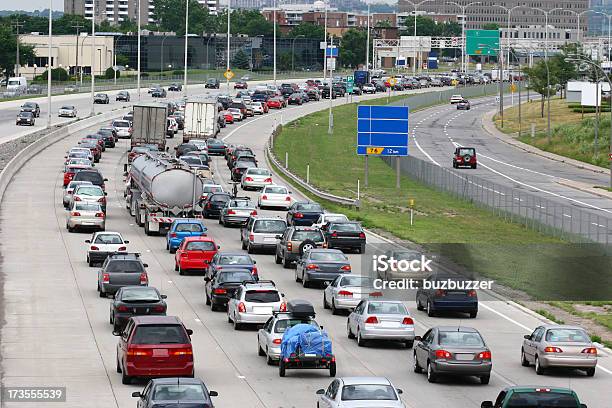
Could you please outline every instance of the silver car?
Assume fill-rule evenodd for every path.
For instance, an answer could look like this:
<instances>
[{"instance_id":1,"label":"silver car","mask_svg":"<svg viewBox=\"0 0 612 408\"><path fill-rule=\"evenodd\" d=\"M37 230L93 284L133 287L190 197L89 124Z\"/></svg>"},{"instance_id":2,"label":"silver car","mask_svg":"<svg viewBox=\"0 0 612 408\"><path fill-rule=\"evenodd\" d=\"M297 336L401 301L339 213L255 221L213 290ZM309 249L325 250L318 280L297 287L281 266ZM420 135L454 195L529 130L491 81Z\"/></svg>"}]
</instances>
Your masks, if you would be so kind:
<instances>
[{"instance_id":1,"label":"silver car","mask_svg":"<svg viewBox=\"0 0 612 408\"><path fill-rule=\"evenodd\" d=\"M262 216L251 216L247 221L245 227L241 229L241 243L242 249L246 250L250 254L258 250L274 250L276 247L277 235L283 234L287 227L287 221L278 217Z\"/></svg>"},{"instance_id":2,"label":"silver car","mask_svg":"<svg viewBox=\"0 0 612 408\"><path fill-rule=\"evenodd\" d=\"M63 199L63 204L64 208L70 208L71 206L72 199L72 195L76 187L82 185L91 185L93 184L89 181L71 181L67 186L64 192Z\"/></svg>"},{"instance_id":3,"label":"silver car","mask_svg":"<svg viewBox=\"0 0 612 408\"><path fill-rule=\"evenodd\" d=\"M401 301L381 300L370 300L366 299L361 301L355 309L350 314L347 320L347 334L349 338L357 338L357 342L359 346L364 346L367 340L387 340L404 342L407 348L412 348L415 337L414 322L409 312L405 306Z\"/></svg>"},{"instance_id":4,"label":"silver car","mask_svg":"<svg viewBox=\"0 0 612 408\"><path fill-rule=\"evenodd\" d=\"M340 275L325 288L323 295L323 305L324 309L331 309L333 315L338 314L339 310L350 310L356 307L362 299L374 296L382 296L381 292L375 290L373 286L373 279L364 276L350 275Z\"/></svg>"},{"instance_id":5,"label":"silver car","mask_svg":"<svg viewBox=\"0 0 612 408\"><path fill-rule=\"evenodd\" d=\"M557 367L584 370L587 376L594 376L597 363L597 349L584 329L576 326L556 325L543 325L536 328L532 334L525 335L521 351L521 364L528 368L533 362L537 375L544 374L546 369Z\"/></svg>"},{"instance_id":6,"label":"silver car","mask_svg":"<svg viewBox=\"0 0 612 408\"><path fill-rule=\"evenodd\" d=\"M131 123L127 120L115 120L112 122L112 126L116 133L118 138L131 138L132 132Z\"/></svg>"},{"instance_id":7,"label":"silver car","mask_svg":"<svg viewBox=\"0 0 612 408\"><path fill-rule=\"evenodd\" d=\"M244 172L241 179L241 186L243 190L252 189L259 189L272 184L272 173L268 169L253 167L251 168L247 168Z\"/></svg>"},{"instance_id":8,"label":"silver car","mask_svg":"<svg viewBox=\"0 0 612 408\"><path fill-rule=\"evenodd\" d=\"M258 356L266 356L267 365L271 365L278 361L281 353L281 344L282 338L286 330L298 324L310 324L316 328L320 327L313 317L308 316L300 317L296 317L289 313L275 313L258 332Z\"/></svg>"},{"instance_id":9,"label":"silver car","mask_svg":"<svg viewBox=\"0 0 612 408\"><path fill-rule=\"evenodd\" d=\"M243 283L235 292L233 297L229 299L227 308L228 322L233 323L234 329L239 330L243 325L252 324L265 324L274 312L282 312L286 311L286 304L284 300L284 294L280 293L276 287L273 281L267 281L261 280L255 283Z\"/></svg>"},{"instance_id":10,"label":"silver car","mask_svg":"<svg viewBox=\"0 0 612 408\"><path fill-rule=\"evenodd\" d=\"M258 214L255 207L248 197L230 199L220 211L219 224L226 226L234 224L244 225L250 216Z\"/></svg>"},{"instance_id":11,"label":"silver car","mask_svg":"<svg viewBox=\"0 0 612 408\"><path fill-rule=\"evenodd\" d=\"M73 232L78 228L92 228L104 231L105 229L105 215L100 204L96 203L82 202L76 202L73 203L67 215L66 223L66 227L69 232Z\"/></svg>"},{"instance_id":12,"label":"silver car","mask_svg":"<svg viewBox=\"0 0 612 408\"><path fill-rule=\"evenodd\" d=\"M59 109L58 114L59 117L71 117L73 118L77 116L77 110L75 106L71 105L64 105Z\"/></svg>"},{"instance_id":13,"label":"silver car","mask_svg":"<svg viewBox=\"0 0 612 408\"><path fill-rule=\"evenodd\" d=\"M327 389L320 389L315 393L319 395L317 407L322 408L382 408L406 408L399 395L403 393L402 389L395 388L391 382L385 377L342 377L333 380Z\"/></svg>"},{"instance_id":14,"label":"silver car","mask_svg":"<svg viewBox=\"0 0 612 408\"><path fill-rule=\"evenodd\" d=\"M73 203L78 202L95 203L99 204L104 212L106 212L106 194L103 189L99 186L95 185L80 185L75 188L71 197L69 206L72 207Z\"/></svg>"}]
</instances>

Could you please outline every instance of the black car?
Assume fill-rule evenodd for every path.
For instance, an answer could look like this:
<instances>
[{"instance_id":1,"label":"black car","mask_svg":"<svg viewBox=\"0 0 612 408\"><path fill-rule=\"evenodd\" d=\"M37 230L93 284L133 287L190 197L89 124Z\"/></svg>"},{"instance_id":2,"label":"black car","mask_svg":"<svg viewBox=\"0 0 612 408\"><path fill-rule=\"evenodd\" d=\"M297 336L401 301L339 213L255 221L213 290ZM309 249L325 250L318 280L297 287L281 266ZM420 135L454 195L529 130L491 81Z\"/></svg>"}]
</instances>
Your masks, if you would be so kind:
<instances>
[{"instance_id":1,"label":"black car","mask_svg":"<svg viewBox=\"0 0 612 408\"><path fill-rule=\"evenodd\" d=\"M255 164L254 167L257 167L257 160L255 156L249 152L248 151L244 151L240 150L236 155L235 159L231 161L229 166L230 170L233 169L238 161L251 161Z\"/></svg>"},{"instance_id":2,"label":"black car","mask_svg":"<svg viewBox=\"0 0 612 408\"><path fill-rule=\"evenodd\" d=\"M205 291L206 305L210 305L213 311L218 309L225 310L229 300L234 294L236 290L244 282L256 282L256 279L249 270L241 268L231 268L231 266L221 270L211 277L206 275L205 279Z\"/></svg>"},{"instance_id":3,"label":"black car","mask_svg":"<svg viewBox=\"0 0 612 408\"><path fill-rule=\"evenodd\" d=\"M120 91L116 96L116 101L122 101L129 102L130 100L130 95L128 91Z\"/></svg>"},{"instance_id":4,"label":"black car","mask_svg":"<svg viewBox=\"0 0 612 408\"><path fill-rule=\"evenodd\" d=\"M205 86L205 88L208 89L219 89L220 85L220 83L218 79L214 78L210 78L206 81Z\"/></svg>"},{"instance_id":5,"label":"black car","mask_svg":"<svg viewBox=\"0 0 612 408\"><path fill-rule=\"evenodd\" d=\"M257 167L256 161L252 160L243 160L241 159L236 162L232 169L231 174L231 179L235 182L239 182L242 178L243 173L249 168Z\"/></svg>"},{"instance_id":6,"label":"black car","mask_svg":"<svg viewBox=\"0 0 612 408\"><path fill-rule=\"evenodd\" d=\"M286 216L288 226L311 226L319 217L324 212L322 208L318 203L310 202L295 202L289 209Z\"/></svg>"},{"instance_id":7,"label":"black car","mask_svg":"<svg viewBox=\"0 0 612 408\"><path fill-rule=\"evenodd\" d=\"M255 155L252 149L242 146L240 146L235 148L227 158L227 162L228 168L232 168L233 164L237 161L240 156L251 156L255 157Z\"/></svg>"},{"instance_id":8,"label":"black car","mask_svg":"<svg viewBox=\"0 0 612 408\"><path fill-rule=\"evenodd\" d=\"M102 136L102 137L104 141L104 145L105 147L114 148L116 144L115 139L115 137L113 133L110 129L99 129L97 133Z\"/></svg>"},{"instance_id":9,"label":"black car","mask_svg":"<svg viewBox=\"0 0 612 408\"><path fill-rule=\"evenodd\" d=\"M100 133L100 131L110 131L113 135L116 144L119 138L118 137L117 131L112 127L103 127L103 129L102 127L98 133Z\"/></svg>"},{"instance_id":10,"label":"black car","mask_svg":"<svg viewBox=\"0 0 612 408\"><path fill-rule=\"evenodd\" d=\"M75 181L88 181L95 185L100 186L104 191L105 187L105 181L109 181L101 175L97 170L92 169L90 170L83 170L76 173L72 180Z\"/></svg>"},{"instance_id":11,"label":"black car","mask_svg":"<svg viewBox=\"0 0 612 408\"><path fill-rule=\"evenodd\" d=\"M230 98L226 96L221 96L217 97L217 102L222 105L222 110L228 110L232 101L231 98Z\"/></svg>"},{"instance_id":12,"label":"black car","mask_svg":"<svg viewBox=\"0 0 612 408\"><path fill-rule=\"evenodd\" d=\"M219 395L216 391L209 391L201 379L178 377L176 378L165 378L151 379L142 392L133 392L132 397L139 398L137 405L138 408L172 407L199 408L214 408L211 398Z\"/></svg>"},{"instance_id":13,"label":"black car","mask_svg":"<svg viewBox=\"0 0 612 408\"><path fill-rule=\"evenodd\" d=\"M303 103L303 99L301 94L296 92L296 93L291 94L288 99L288 104L293 104L302 105Z\"/></svg>"},{"instance_id":14,"label":"black car","mask_svg":"<svg viewBox=\"0 0 612 408\"><path fill-rule=\"evenodd\" d=\"M259 93L255 92L251 97L251 100L254 102L258 102L267 103L267 102L269 99L270 98L268 94L264 93Z\"/></svg>"},{"instance_id":15,"label":"black car","mask_svg":"<svg viewBox=\"0 0 612 408\"><path fill-rule=\"evenodd\" d=\"M151 96L155 98L165 98L167 95L167 93L165 89L163 88L156 88L151 92Z\"/></svg>"},{"instance_id":16,"label":"black car","mask_svg":"<svg viewBox=\"0 0 612 408\"><path fill-rule=\"evenodd\" d=\"M204 218L208 218L214 216L219 216L220 211L231 198L229 193L223 192L209 194L200 204L203 209L203 213L202 214Z\"/></svg>"},{"instance_id":17,"label":"black car","mask_svg":"<svg viewBox=\"0 0 612 408\"><path fill-rule=\"evenodd\" d=\"M185 120L183 115L176 112L170 116L168 116L174 118L177 123L179 131L180 130L184 130Z\"/></svg>"},{"instance_id":18,"label":"black car","mask_svg":"<svg viewBox=\"0 0 612 408\"><path fill-rule=\"evenodd\" d=\"M26 102L21 106L20 111L21 112L29 112L33 113L34 117L40 117L40 108L38 104L39 103L31 102Z\"/></svg>"},{"instance_id":19,"label":"black car","mask_svg":"<svg viewBox=\"0 0 612 408\"><path fill-rule=\"evenodd\" d=\"M99 93L94 95L94 104L109 104L110 102L110 100L107 94L103 93Z\"/></svg>"},{"instance_id":20,"label":"black car","mask_svg":"<svg viewBox=\"0 0 612 408\"><path fill-rule=\"evenodd\" d=\"M16 125L20 125L25 124L30 126L34 126L35 122L35 117L33 112L20 112L17 116L16 121Z\"/></svg>"},{"instance_id":21,"label":"black car","mask_svg":"<svg viewBox=\"0 0 612 408\"><path fill-rule=\"evenodd\" d=\"M126 286L119 289L116 293L110 307L109 323L113 325L113 331L122 331L130 317L140 315L166 315L167 307L165 300L167 295L160 294L156 288L144 286Z\"/></svg>"},{"instance_id":22,"label":"black car","mask_svg":"<svg viewBox=\"0 0 612 408\"><path fill-rule=\"evenodd\" d=\"M365 253L366 237L365 232L359 223L355 222L339 222L341 223L331 222L326 224L321 228L324 233L329 248L354 249L361 253Z\"/></svg>"},{"instance_id":23,"label":"black car","mask_svg":"<svg viewBox=\"0 0 612 408\"><path fill-rule=\"evenodd\" d=\"M324 86L323 90L322 91L322 98L325 99L329 99L330 91L330 90L329 86ZM334 99L338 97L338 93L334 92L332 94L332 99Z\"/></svg>"},{"instance_id":24,"label":"black car","mask_svg":"<svg viewBox=\"0 0 612 408\"><path fill-rule=\"evenodd\" d=\"M176 155L177 159L178 158L190 151L199 151L198 147L194 144L187 143L183 143L175 147Z\"/></svg>"},{"instance_id":25,"label":"black car","mask_svg":"<svg viewBox=\"0 0 612 408\"><path fill-rule=\"evenodd\" d=\"M223 156L225 154L226 144L221 140L212 138L208 138L210 139L207 139L207 143L208 151L210 155L219 155Z\"/></svg>"},{"instance_id":26,"label":"black car","mask_svg":"<svg viewBox=\"0 0 612 408\"><path fill-rule=\"evenodd\" d=\"M168 87L168 91L176 91L174 92L182 91L182 86L181 84L173 83Z\"/></svg>"},{"instance_id":27,"label":"black car","mask_svg":"<svg viewBox=\"0 0 612 408\"><path fill-rule=\"evenodd\" d=\"M457 312L468 313L471 318L476 318L478 311L478 297L476 291L472 289L462 289L468 281L456 276L432 275L424 279L429 283L426 285L422 285L417 289L416 300L417 310L426 310L428 316L432 317L441 312ZM452 285L453 289L443 289Z\"/></svg>"}]
</instances>

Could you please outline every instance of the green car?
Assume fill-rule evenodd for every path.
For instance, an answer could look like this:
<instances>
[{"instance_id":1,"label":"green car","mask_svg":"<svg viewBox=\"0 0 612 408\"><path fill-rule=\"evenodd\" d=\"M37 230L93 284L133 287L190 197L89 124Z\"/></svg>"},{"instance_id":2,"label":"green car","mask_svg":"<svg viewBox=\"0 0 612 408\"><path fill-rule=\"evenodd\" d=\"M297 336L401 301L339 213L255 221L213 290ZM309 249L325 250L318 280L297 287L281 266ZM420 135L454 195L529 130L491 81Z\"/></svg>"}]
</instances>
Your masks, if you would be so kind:
<instances>
[{"instance_id":1,"label":"green car","mask_svg":"<svg viewBox=\"0 0 612 408\"><path fill-rule=\"evenodd\" d=\"M499 394L495 401L483 401L480 408L502 408L525 407L551 407L574 408L587 408L586 404L581 404L576 393L570 389L566 388L554 387L515 386L503 389Z\"/></svg>"}]
</instances>

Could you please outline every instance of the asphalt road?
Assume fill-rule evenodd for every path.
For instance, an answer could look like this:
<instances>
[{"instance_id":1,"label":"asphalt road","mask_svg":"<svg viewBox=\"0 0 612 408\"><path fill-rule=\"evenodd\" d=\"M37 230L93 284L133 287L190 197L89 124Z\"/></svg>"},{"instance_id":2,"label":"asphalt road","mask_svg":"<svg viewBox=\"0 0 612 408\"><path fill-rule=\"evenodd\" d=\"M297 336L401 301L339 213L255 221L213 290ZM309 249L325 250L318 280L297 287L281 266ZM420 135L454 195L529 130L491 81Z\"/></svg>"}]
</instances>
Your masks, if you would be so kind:
<instances>
[{"instance_id":1,"label":"asphalt road","mask_svg":"<svg viewBox=\"0 0 612 408\"><path fill-rule=\"evenodd\" d=\"M571 180L589 185L607 185L610 181L608 176L525 152L503 142L485 132L481 122L483 114L495 108L495 101L493 97L473 99L471 111L458 111L454 105L439 106L413 113L411 120L412 155L445 168L452 169L452 157L455 146L475 146L479 162L477 169L457 169L454 174L479 176L484 182L496 183L480 189L473 189L484 196L474 198L505 206L508 211L537 218L543 223L559 227L563 226L575 232L603 242L612 242L612 229L601 223L607 218L608 225L612 225L612 200L568 187L558 183L561 179ZM510 189L514 189L514 196L510 197ZM509 105L510 97L504 100ZM461 182L461 176L456 181Z\"/></svg>"},{"instance_id":2,"label":"asphalt road","mask_svg":"<svg viewBox=\"0 0 612 408\"><path fill-rule=\"evenodd\" d=\"M62 206L61 165L64 152L77 142L81 135L73 135L50 147L25 165L8 188L0 209L0 230L13 233L2 244L2 270L5 275L4 299L6 323L2 329L3 381L5 386L53 385L67 387L68 400L64 407L132 407L136 404L130 393L142 389L143 384L124 386L115 370L116 337L112 336L108 318L110 300L100 299L96 291L96 268L89 268L85 262L87 233L68 233L65 228L65 211ZM322 309L322 289L305 289L294 281L294 273L275 264L272 255L255 254L262 279L273 279L288 299L302 298L311 301L317 309L317 320L329 331L338 363L338 376L359 375L380 375L388 377L404 391L403 400L412 408L440 406L455 408L479 407L482 400L494 398L502 387L514 384L570 385L590 408L609 407L609 390L612 378L612 363L607 353L600 358L600 367L594 379L581 374L561 372L542 377L536 375L533 368L520 367L519 354L522 337L541 322L538 318L504 302L492 300L482 302L478 317L472 320L450 317L429 318L425 313L416 311L414 301L406 302L415 319L417 335L435 325L468 324L480 330L493 353L494 372L489 385L483 386L475 379L446 380L438 384L429 384L424 375L413 374L411 351L392 345L376 345L360 348L345 336L346 318ZM223 312L212 312L204 303L202 276L180 276L174 270L174 257L166 251L163 237L147 237L129 216L123 202L123 165L129 141L121 141L116 148L107 150L98 167L108 179L109 204L107 230L121 232L130 242L130 250L141 252L149 270L150 284L168 295L168 314L179 316L194 333L193 337L196 374L221 395L215 399L217 407L312 407L316 405L315 390L328 386L330 379L325 371L291 370L286 378L280 378L276 367L266 366L264 358L256 356L256 330L234 331ZM271 129L275 122L286 121L327 106L321 102L294 107L253 119L224 129L222 136L228 142L244 143L254 148L263 165L263 148L267 135L262 129ZM240 250L239 229L221 227L215 220L208 220L209 235L215 238L223 250ZM223 161L215 158L216 178L227 187L229 173ZM360 255L349 254L354 271L359 273ZM41 405L2 403L3 407L32 407ZM379 238L368 234L369 243L380 242Z\"/></svg>"}]
</instances>

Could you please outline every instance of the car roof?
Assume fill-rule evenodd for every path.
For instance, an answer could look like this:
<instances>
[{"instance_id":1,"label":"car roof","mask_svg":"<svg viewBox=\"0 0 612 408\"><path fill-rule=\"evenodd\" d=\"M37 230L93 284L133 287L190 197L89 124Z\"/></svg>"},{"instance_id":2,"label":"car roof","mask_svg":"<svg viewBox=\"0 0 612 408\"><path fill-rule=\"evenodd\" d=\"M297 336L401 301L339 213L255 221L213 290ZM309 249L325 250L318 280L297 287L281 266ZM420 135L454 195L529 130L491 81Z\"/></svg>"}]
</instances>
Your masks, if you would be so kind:
<instances>
[{"instance_id":1,"label":"car roof","mask_svg":"<svg viewBox=\"0 0 612 408\"><path fill-rule=\"evenodd\" d=\"M198 385L203 384L202 380L198 378L175 377L168 378L156 378L150 380L153 385L164 384L174 385L178 383L179 384L196 384Z\"/></svg>"},{"instance_id":2,"label":"car roof","mask_svg":"<svg viewBox=\"0 0 612 408\"><path fill-rule=\"evenodd\" d=\"M532 391L535 389L547 389L558 393L562 393L575 395L575 392L569 388L553 386L529 385L519 385L515 386L509 386L503 389L507 392L511 390L514 391L522 391L527 392Z\"/></svg>"},{"instance_id":3,"label":"car roof","mask_svg":"<svg viewBox=\"0 0 612 408\"><path fill-rule=\"evenodd\" d=\"M464 326L436 326L438 327L433 327L439 330L438 331L450 332L457 331L455 332L459 332L480 333L475 328Z\"/></svg>"},{"instance_id":4,"label":"car roof","mask_svg":"<svg viewBox=\"0 0 612 408\"><path fill-rule=\"evenodd\" d=\"M203 221L199 219L192 219L187 218L183 219L175 219L174 222L176 224L182 224L184 223L189 224L196 223L203 224Z\"/></svg>"},{"instance_id":5,"label":"car roof","mask_svg":"<svg viewBox=\"0 0 612 408\"><path fill-rule=\"evenodd\" d=\"M109 235L113 234L121 236L121 233L116 231L98 231L94 233L95 236L103 234L105 235Z\"/></svg>"},{"instance_id":6,"label":"car roof","mask_svg":"<svg viewBox=\"0 0 612 408\"><path fill-rule=\"evenodd\" d=\"M181 320L175 316L167 316L152 315L148 316L132 316L131 318L135 324L139 325L158 324L182 324Z\"/></svg>"},{"instance_id":7,"label":"car roof","mask_svg":"<svg viewBox=\"0 0 612 408\"><path fill-rule=\"evenodd\" d=\"M123 253L112 253L107 256L112 260L123 260L128 259L133 260L140 259L139 254L135 253L125 253L121 252Z\"/></svg>"},{"instance_id":8,"label":"car roof","mask_svg":"<svg viewBox=\"0 0 612 408\"><path fill-rule=\"evenodd\" d=\"M237 255L243 256L247 256L251 257L247 253L235 251L225 251L221 252L218 252L219 256L239 256Z\"/></svg>"},{"instance_id":9,"label":"car roof","mask_svg":"<svg viewBox=\"0 0 612 408\"><path fill-rule=\"evenodd\" d=\"M540 327L542 327L546 329L546 330L551 329L576 329L586 331L585 329L579 326L569 325L550 324L546 324L544 325L540 325Z\"/></svg>"},{"instance_id":10,"label":"car roof","mask_svg":"<svg viewBox=\"0 0 612 408\"><path fill-rule=\"evenodd\" d=\"M341 377L339 378L343 383L345 385L373 384L387 385L391 385L391 382L385 377L367 377Z\"/></svg>"},{"instance_id":11,"label":"car roof","mask_svg":"<svg viewBox=\"0 0 612 408\"><path fill-rule=\"evenodd\" d=\"M214 239L210 237L206 236L192 236L188 237L184 237L183 241L188 242L213 242L214 244Z\"/></svg>"},{"instance_id":12,"label":"car roof","mask_svg":"<svg viewBox=\"0 0 612 408\"><path fill-rule=\"evenodd\" d=\"M314 248L310 250L309 253L338 253L343 254L343 252L342 251L338 249L326 248Z\"/></svg>"}]
</instances>

